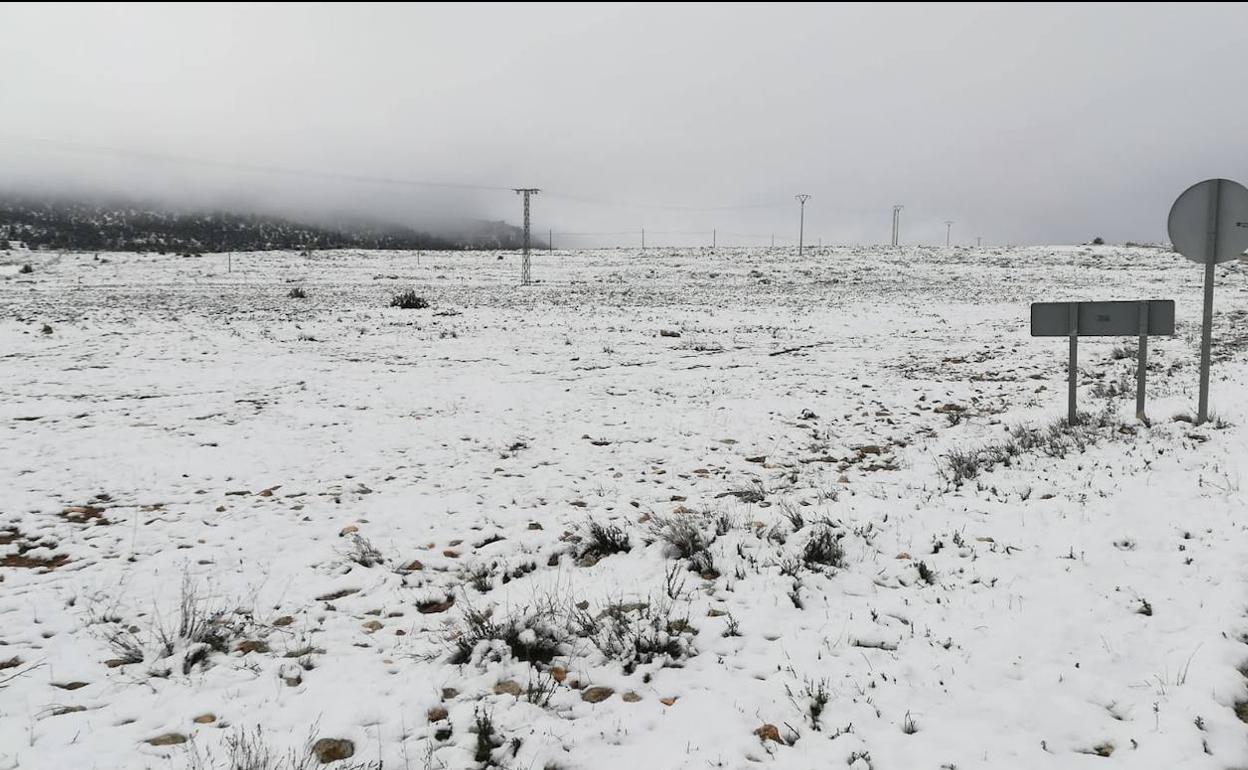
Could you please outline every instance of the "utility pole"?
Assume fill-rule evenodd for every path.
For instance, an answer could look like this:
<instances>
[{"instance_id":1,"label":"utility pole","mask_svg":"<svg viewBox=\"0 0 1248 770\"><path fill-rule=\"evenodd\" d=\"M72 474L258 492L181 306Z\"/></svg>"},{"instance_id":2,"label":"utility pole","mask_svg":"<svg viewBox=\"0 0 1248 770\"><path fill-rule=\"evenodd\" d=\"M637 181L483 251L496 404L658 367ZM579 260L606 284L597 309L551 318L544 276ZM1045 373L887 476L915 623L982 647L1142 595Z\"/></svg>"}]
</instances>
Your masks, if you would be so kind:
<instances>
[{"instance_id":1,"label":"utility pole","mask_svg":"<svg viewBox=\"0 0 1248 770\"><path fill-rule=\"evenodd\" d=\"M981 247L982 245L982 236L977 236L977 248Z\"/></svg>"},{"instance_id":2,"label":"utility pole","mask_svg":"<svg viewBox=\"0 0 1248 770\"><path fill-rule=\"evenodd\" d=\"M531 281L530 236L530 196L541 191L537 188L513 188L516 193L523 195L523 249L521 273L521 285L529 285Z\"/></svg>"},{"instance_id":3,"label":"utility pole","mask_svg":"<svg viewBox=\"0 0 1248 770\"><path fill-rule=\"evenodd\" d=\"M799 237L799 258L803 251L804 229L804 205L811 196L807 194L799 194L794 197L800 204Z\"/></svg>"},{"instance_id":4,"label":"utility pole","mask_svg":"<svg viewBox=\"0 0 1248 770\"><path fill-rule=\"evenodd\" d=\"M712 250L715 250L717 247L717 230L713 229L712 233L713 237L712 242Z\"/></svg>"},{"instance_id":5,"label":"utility pole","mask_svg":"<svg viewBox=\"0 0 1248 770\"><path fill-rule=\"evenodd\" d=\"M951 228L954 223L952 220L946 220L945 223L947 228L946 247L949 248L950 244L951 232Z\"/></svg>"},{"instance_id":6,"label":"utility pole","mask_svg":"<svg viewBox=\"0 0 1248 770\"><path fill-rule=\"evenodd\" d=\"M899 245L900 213L904 206L896 204L892 207L893 218L892 221L892 228L891 245L895 247Z\"/></svg>"},{"instance_id":7,"label":"utility pole","mask_svg":"<svg viewBox=\"0 0 1248 770\"><path fill-rule=\"evenodd\" d=\"M548 252L553 250L553 228L548 230Z\"/></svg>"},{"instance_id":8,"label":"utility pole","mask_svg":"<svg viewBox=\"0 0 1248 770\"><path fill-rule=\"evenodd\" d=\"M645 231L643 227L641 230L641 249L644 253L645 247Z\"/></svg>"},{"instance_id":9,"label":"utility pole","mask_svg":"<svg viewBox=\"0 0 1248 770\"><path fill-rule=\"evenodd\" d=\"M775 240L774 231L771 235L771 249L775 250L774 249L775 245Z\"/></svg>"}]
</instances>

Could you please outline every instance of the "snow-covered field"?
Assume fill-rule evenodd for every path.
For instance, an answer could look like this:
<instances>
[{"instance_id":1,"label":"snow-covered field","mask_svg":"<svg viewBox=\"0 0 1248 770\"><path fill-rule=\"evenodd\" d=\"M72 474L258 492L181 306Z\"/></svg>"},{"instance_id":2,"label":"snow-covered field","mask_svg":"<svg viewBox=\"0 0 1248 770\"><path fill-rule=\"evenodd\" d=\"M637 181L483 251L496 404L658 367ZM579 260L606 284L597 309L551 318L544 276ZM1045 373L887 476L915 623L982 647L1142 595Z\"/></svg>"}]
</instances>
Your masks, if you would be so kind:
<instances>
[{"instance_id":1,"label":"snow-covered field","mask_svg":"<svg viewBox=\"0 0 1248 770\"><path fill-rule=\"evenodd\" d=\"M0 770L175 768L270 770L306 746L351 757L328 768L836 768L1248 768L1247 699L1248 513L1243 485L1248 455L1248 270L1220 267L1212 402L1220 420L1200 427L1173 418L1195 410L1201 269L1154 248L972 249L665 250L536 253L533 287L518 287L516 254L265 253L225 256L9 253L0 286ZM1065 340L1027 336L1031 300L1175 298L1180 333L1150 342L1149 427L1135 423L1132 339L1081 343L1083 428L1049 427L1065 413ZM410 287L432 303L428 309L387 308L391 295Z\"/></svg>"}]
</instances>

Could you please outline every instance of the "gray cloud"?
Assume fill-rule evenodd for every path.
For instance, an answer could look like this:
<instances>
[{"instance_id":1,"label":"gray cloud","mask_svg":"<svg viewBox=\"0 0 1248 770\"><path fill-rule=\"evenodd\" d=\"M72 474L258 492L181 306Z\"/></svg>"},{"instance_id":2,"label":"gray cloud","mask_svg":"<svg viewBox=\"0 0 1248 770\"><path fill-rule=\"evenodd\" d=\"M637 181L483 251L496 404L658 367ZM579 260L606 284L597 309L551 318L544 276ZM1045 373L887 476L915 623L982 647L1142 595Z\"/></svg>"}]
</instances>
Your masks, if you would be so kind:
<instances>
[{"instance_id":1,"label":"gray cloud","mask_svg":"<svg viewBox=\"0 0 1248 770\"><path fill-rule=\"evenodd\" d=\"M652 243L702 240L663 232L718 229L722 233L796 235L796 192L808 192L807 236L831 242L880 242L888 239L891 203L904 203L903 240L943 241L945 219L953 219L955 239L995 243L1164 240L1167 206L1187 184L1214 175L1248 180L1248 162L1240 148L1248 129L1242 37L1248 10L1234 5L1010 6L322 6L63 6L8 4L0 8L6 44L0 48L0 175L29 185L93 187L197 201L245 200L294 209L364 210L411 222L464 215L518 221L518 197L508 192L435 189L278 175L69 151L12 140L29 137L193 158L344 174L545 188L535 202L535 227L580 232L650 231ZM700 208L741 204L774 205L712 212L605 205L600 200Z\"/></svg>"}]
</instances>

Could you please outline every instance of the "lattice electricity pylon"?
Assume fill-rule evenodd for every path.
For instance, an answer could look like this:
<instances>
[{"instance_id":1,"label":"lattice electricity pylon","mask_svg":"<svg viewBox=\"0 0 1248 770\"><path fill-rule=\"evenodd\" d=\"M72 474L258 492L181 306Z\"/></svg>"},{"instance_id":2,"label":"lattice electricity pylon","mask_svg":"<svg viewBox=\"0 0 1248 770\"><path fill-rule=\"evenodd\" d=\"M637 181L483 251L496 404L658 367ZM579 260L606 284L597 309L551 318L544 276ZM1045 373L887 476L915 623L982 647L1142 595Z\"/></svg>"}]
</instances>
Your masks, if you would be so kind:
<instances>
[{"instance_id":1,"label":"lattice electricity pylon","mask_svg":"<svg viewBox=\"0 0 1248 770\"><path fill-rule=\"evenodd\" d=\"M541 191L537 188L513 188L515 192L523 195L523 250L521 272L521 285L527 285L531 284L530 236L530 196Z\"/></svg>"}]
</instances>

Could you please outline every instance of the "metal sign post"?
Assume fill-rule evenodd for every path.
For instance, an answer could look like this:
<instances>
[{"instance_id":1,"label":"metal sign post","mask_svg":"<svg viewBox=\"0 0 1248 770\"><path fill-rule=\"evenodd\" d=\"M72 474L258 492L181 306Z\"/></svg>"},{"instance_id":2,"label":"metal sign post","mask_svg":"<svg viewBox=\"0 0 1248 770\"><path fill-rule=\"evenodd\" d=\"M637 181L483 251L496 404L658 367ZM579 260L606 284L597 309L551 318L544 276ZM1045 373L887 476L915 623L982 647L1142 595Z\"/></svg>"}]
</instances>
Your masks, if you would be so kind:
<instances>
[{"instance_id":1,"label":"metal sign post","mask_svg":"<svg viewBox=\"0 0 1248 770\"><path fill-rule=\"evenodd\" d=\"M1069 354L1068 369L1068 423L1074 425L1077 421L1077 358L1078 336L1078 303L1070 303L1068 311Z\"/></svg>"},{"instance_id":2,"label":"metal sign post","mask_svg":"<svg viewBox=\"0 0 1248 770\"><path fill-rule=\"evenodd\" d=\"M1139 338L1137 350L1137 377L1136 416L1139 421L1146 421L1145 408L1146 373L1147 363L1147 346L1149 315L1149 301L1139 301Z\"/></svg>"},{"instance_id":3,"label":"metal sign post","mask_svg":"<svg viewBox=\"0 0 1248 770\"><path fill-rule=\"evenodd\" d=\"M1145 420L1145 374L1147 363L1147 336L1174 335L1175 317L1175 305L1173 300L1143 300L1135 301L1032 303L1031 308L1031 336L1069 336L1068 390L1068 423L1074 424L1078 422L1077 403L1078 366L1077 362L1078 338L1082 336L1133 336L1138 334L1140 339L1137 366L1136 414L1139 419Z\"/></svg>"},{"instance_id":4,"label":"metal sign post","mask_svg":"<svg viewBox=\"0 0 1248 770\"><path fill-rule=\"evenodd\" d=\"M1211 359L1211 330L1213 313L1214 265L1239 257L1248 247L1248 189L1236 182L1225 179L1209 179L1189 187L1173 204L1168 217L1168 232L1175 250L1190 260L1205 266L1202 324L1200 383L1197 424L1205 423L1208 418L1209 383Z\"/></svg>"}]
</instances>

